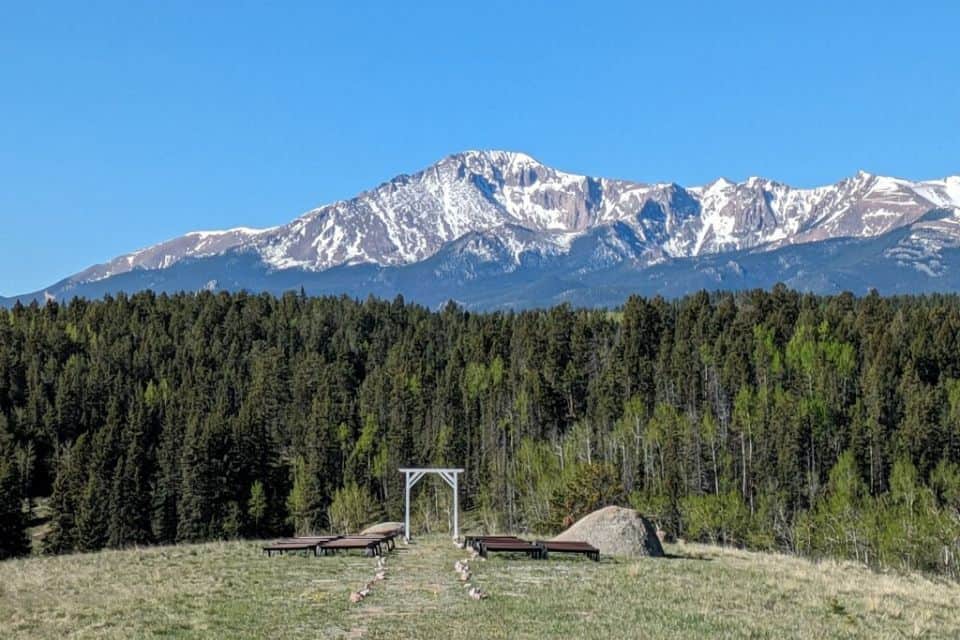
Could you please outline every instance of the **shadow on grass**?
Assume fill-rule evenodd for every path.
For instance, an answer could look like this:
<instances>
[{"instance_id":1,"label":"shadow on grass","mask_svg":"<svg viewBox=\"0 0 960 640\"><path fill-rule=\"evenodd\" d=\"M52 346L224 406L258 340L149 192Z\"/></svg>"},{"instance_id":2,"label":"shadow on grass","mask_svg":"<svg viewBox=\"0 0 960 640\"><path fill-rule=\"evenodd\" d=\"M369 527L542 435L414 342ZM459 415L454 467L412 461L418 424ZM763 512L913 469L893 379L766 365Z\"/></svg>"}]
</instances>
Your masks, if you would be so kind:
<instances>
[{"instance_id":1,"label":"shadow on grass","mask_svg":"<svg viewBox=\"0 0 960 640\"><path fill-rule=\"evenodd\" d=\"M600 560L595 562L584 557L553 555L545 559L532 559L524 554L515 554L501 553L496 556L497 560L505 561L512 564L522 562L565 565L575 564L588 565L601 565L620 564L644 560L690 560L708 562L713 562L715 558L702 554L691 554L665 552L663 556L621 556L601 555Z\"/></svg>"},{"instance_id":2,"label":"shadow on grass","mask_svg":"<svg viewBox=\"0 0 960 640\"><path fill-rule=\"evenodd\" d=\"M683 553L673 553L665 552L663 558L665 559L676 560L680 559L685 560L693 560L700 561L711 562L715 559L704 554L695 554L691 553L687 554Z\"/></svg>"}]
</instances>

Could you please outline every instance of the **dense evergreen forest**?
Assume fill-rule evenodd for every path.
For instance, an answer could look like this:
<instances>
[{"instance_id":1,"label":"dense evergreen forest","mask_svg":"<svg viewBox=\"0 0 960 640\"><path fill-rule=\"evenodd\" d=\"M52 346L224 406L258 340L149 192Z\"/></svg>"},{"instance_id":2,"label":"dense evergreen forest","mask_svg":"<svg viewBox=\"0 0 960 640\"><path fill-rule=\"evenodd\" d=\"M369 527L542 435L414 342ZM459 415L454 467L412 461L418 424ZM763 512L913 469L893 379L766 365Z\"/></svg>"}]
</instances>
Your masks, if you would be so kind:
<instances>
[{"instance_id":1,"label":"dense evergreen forest","mask_svg":"<svg viewBox=\"0 0 960 640\"><path fill-rule=\"evenodd\" d=\"M694 295L678 300L631 298L617 311L574 310L566 306L520 313L469 313L453 305L435 313L405 302L238 294L140 295L0 310L0 557L26 552L29 506L42 498L52 514L41 550L49 553L354 526L369 518L401 516L403 489L399 466L443 464L465 467L461 500L475 522L506 531L554 531L603 502L633 503L673 536L813 555L849 557L881 567L916 568L956 576L960 542L960 299L956 296L897 297L811 296L778 287L771 291ZM423 527L445 522L447 492L418 488L415 512Z\"/></svg>"}]
</instances>

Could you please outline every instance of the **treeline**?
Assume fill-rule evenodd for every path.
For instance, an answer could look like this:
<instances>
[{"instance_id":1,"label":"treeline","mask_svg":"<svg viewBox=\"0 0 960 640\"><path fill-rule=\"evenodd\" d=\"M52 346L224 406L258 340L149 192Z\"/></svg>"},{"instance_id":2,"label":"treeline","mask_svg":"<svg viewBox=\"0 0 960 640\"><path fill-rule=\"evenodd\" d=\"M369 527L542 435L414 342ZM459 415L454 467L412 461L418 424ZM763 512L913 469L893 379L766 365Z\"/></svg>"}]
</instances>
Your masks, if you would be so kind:
<instances>
[{"instance_id":1,"label":"treeline","mask_svg":"<svg viewBox=\"0 0 960 640\"><path fill-rule=\"evenodd\" d=\"M652 516L669 535L768 549L853 558L880 566L914 568L957 575L960 530L960 298L955 296L897 297L811 296L778 287L772 291L693 295L677 301L631 297L619 311L574 310L566 306L519 313L470 313L452 305L438 312L397 301L236 294L138 295L0 310L0 556L26 552L27 504L44 497L51 517L41 550L54 553L119 546L350 527L372 517L402 515L402 465L465 466L461 503L488 527L514 531L558 529L597 504L628 501ZM415 512L426 524L445 518L447 495L419 489Z\"/></svg>"}]
</instances>

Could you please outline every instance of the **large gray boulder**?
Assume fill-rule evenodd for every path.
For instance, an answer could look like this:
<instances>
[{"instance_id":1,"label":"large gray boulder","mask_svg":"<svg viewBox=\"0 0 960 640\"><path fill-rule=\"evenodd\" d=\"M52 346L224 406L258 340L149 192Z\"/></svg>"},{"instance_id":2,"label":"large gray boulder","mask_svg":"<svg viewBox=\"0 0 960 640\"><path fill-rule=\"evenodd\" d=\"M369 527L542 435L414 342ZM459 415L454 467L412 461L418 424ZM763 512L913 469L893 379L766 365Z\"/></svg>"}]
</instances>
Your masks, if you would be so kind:
<instances>
[{"instance_id":1,"label":"large gray boulder","mask_svg":"<svg viewBox=\"0 0 960 640\"><path fill-rule=\"evenodd\" d=\"M565 531L554 538L555 541L585 541L598 548L602 554L616 556L642 556L663 557L664 553L654 525L635 510L621 507L611 506L596 511L582 518Z\"/></svg>"}]
</instances>

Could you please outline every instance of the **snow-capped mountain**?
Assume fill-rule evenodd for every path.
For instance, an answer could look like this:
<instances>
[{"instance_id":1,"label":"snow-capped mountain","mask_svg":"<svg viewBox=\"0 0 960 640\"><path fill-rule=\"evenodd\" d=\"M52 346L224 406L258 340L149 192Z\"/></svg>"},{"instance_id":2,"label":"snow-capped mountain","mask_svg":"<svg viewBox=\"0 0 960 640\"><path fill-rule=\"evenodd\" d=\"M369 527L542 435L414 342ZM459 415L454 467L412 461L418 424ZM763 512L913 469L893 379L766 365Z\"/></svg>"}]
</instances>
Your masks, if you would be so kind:
<instances>
[{"instance_id":1,"label":"snow-capped mountain","mask_svg":"<svg viewBox=\"0 0 960 640\"><path fill-rule=\"evenodd\" d=\"M243 257L242 264L254 264L268 281L270 274L284 274L282 280L327 281L354 268L386 270L431 265L429 277L458 282L546 270L559 263L575 266L576 277L614 269L648 270L663 264L692 264L726 254L777 252L791 246L842 238L867 240L905 229L910 231L884 252L882 258L904 265L926 265L929 277L943 276L950 265L942 260L942 251L960 247L960 228L951 209L960 206L960 176L917 182L860 172L833 185L803 190L757 176L738 184L722 178L703 186L685 188L675 184L648 184L573 174L551 168L520 152L472 151L453 155L413 175L401 175L355 197L312 210L284 225L271 228L194 232L86 269L39 294L63 298L93 290L116 290L113 281L134 289L133 280L165 281L164 289L177 288L160 273L185 264L177 273ZM240 274L223 273L204 282L210 288L259 288ZM942 213L925 218L935 208Z\"/></svg>"}]
</instances>

